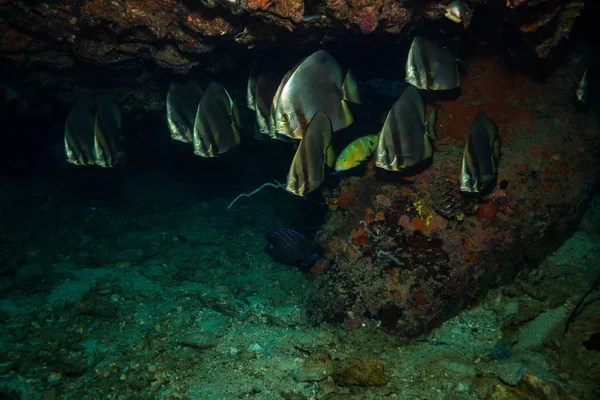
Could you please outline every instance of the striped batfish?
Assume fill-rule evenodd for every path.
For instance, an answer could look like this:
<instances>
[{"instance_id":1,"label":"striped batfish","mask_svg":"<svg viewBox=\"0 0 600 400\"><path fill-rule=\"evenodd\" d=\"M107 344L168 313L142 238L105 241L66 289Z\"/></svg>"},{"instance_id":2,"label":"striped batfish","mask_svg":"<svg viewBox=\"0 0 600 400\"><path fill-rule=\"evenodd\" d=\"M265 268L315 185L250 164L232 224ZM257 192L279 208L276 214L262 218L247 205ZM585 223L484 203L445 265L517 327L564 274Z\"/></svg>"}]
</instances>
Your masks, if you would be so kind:
<instances>
[{"instance_id":1,"label":"striped batfish","mask_svg":"<svg viewBox=\"0 0 600 400\"><path fill-rule=\"evenodd\" d=\"M427 39L418 36L414 38L410 48L405 68L406 74L406 82L422 90L447 90L454 89L460 86L460 78L458 70L457 59L450 51Z\"/></svg>"},{"instance_id":2,"label":"striped batfish","mask_svg":"<svg viewBox=\"0 0 600 400\"><path fill-rule=\"evenodd\" d=\"M186 143L191 143L193 139L193 130L198 104L203 96L203 91L199 84L193 80L183 82L173 81L170 84L166 101L166 113L168 125L172 139Z\"/></svg>"},{"instance_id":3,"label":"striped batfish","mask_svg":"<svg viewBox=\"0 0 600 400\"><path fill-rule=\"evenodd\" d=\"M360 103L357 83L349 71L344 75L340 65L333 57L323 50L319 50L302 61L285 75L273 98L271 106L270 127L271 133L287 136L294 139L301 139L307 131L309 122L320 111L325 112L331 121L332 127L334 132L347 127L353 122L353 117L347 102Z\"/></svg>"},{"instance_id":4,"label":"striped batfish","mask_svg":"<svg viewBox=\"0 0 600 400\"><path fill-rule=\"evenodd\" d=\"M66 120L64 137L65 149L65 154L67 162L80 166L88 166L95 165L94 146L94 134L95 118L88 98L82 97L74 105L71 109Z\"/></svg>"},{"instance_id":5,"label":"striped batfish","mask_svg":"<svg viewBox=\"0 0 600 400\"><path fill-rule=\"evenodd\" d=\"M193 140L194 154L208 158L216 157L226 153L240 143L240 137L238 127L240 127L239 111L237 105L232 99L226 89L218 83L213 81L207 87L198 105L193 130Z\"/></svg>"},{"instance_id":6,"label":"striped batfish","mask_svg":"<svg viewBox=\"0 0 600 400\"><path fill-rule=\"evenodd\" d=\"M104 168L117 166L123 162L125 154L120 148L121 140L122 117L120 109L117 103L104 93L100 98L95 120L94 139L94 148L95 164Z\"/></svg>"},{"instance_id":7,"label":"striped batfish","mask_svg":"<svg viewBox=\"0 0 600 400\"><path fill-rule=\"evenodd\" d=\"M376 167L391 171L397 171L414 166L432 157L433 153L432 141L437 139L434 128L436 117L436 110L432 111L427 119L425 114L426 110L418 89L410 85L393 105L385 121L381 131L376 152Z\"/></svg>"},{"instance_id":8,"label":"striped batfish","mask_svg":"<svg viewBox=\"0 0 600 400\"><path fill-rule=\"evenodd\" d=\"M301 141L295 154L287 176L286 190L298 196L304 196L318 188L325 179L324 165L333 167L335 160L335 156L331 143L332 128L331 123L328 117L325 113L320 111L314 117L309 124L306 135Z\"/></svg>"},{"instance_id":9,"label":"striped batfish","mask_svg":"<svg viewBox=\"0 0 600 400\"><path fill-rule=\"evenodd\" d=\"M497 178L498 166L500 155L500 139L498 133L498 129L494 122L489 118L485 112L481 111L474 120L464 150L461 171L459 176L460 190L465 193L477 193L484 192L492 188Z\"/></svg>"}]
</instances>

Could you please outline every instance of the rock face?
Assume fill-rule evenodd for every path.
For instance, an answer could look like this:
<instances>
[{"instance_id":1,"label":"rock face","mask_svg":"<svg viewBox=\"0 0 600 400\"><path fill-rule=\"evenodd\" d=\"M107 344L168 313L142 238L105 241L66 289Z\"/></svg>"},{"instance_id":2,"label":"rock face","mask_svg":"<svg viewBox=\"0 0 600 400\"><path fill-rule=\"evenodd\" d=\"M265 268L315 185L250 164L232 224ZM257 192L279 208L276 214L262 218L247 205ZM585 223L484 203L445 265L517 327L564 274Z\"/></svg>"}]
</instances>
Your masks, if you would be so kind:
<instances>
[{"instance_id":1,"label":"rock face","mask_svg":"<svg viewBox=\"0 0 600 400\"><path fill-rule=\"evenodd\" d=\"M2 40L0 51L2 57L16 63L50 64L53 68L60 69L72 66L76 58L104 66L132 66L145 59L151 59L159 65L177 72L185 72L198 64L199 56L213 50L216 45L238 45L242 48L252 47L262 43L270 43L273 36L279 36L288 31L297 31L296 37L313 38L327 28L360 30L366 33L375 31L400 33L410 21L411 10L401 1L389 0L317 1L308 6L301 0L204 0L195 2L172 0L135 0L121 1L93 0L84 2L69 0L56 2L1 1L0 6L0 33ZM43 57L45 51L61 57Z\"/></svg>"},{"instance_id":2,"label":"rock face","mask_svg":"<svg viewBox=\"0 0 600 400\"><path fill-rule=\"evenodd\" d=\"M379 0L131 0L48 1L0 0L0 59L5 77L16 76L8 81L0 80L0 107L14 99L24 115L50 116L65 113L77 98L83 95L93 98L106 90L126 114L140 121L146 112L163 115L166 87L173 74L196 74L246 78L253 61L269 58L287 62L286 58L310 53L320 47L335 48L353 55L356 48L373 50L388 42L393 47L428 21L440 20L445 22L444 35L455 35L458 27L470 29L466 36L488 43L490 39L488 32L481 33L470 25L482 26L496 39L503 32L511 32L515 43L524 48L530 57L545 57L568 36L583 6L581 2L543 1L458 0L463 25L451 22L444 17L449 14L450 0L431 1Z\"/></svg>"},{"instance_id":3,"label":"rock face","mask_svg":"<svg viewBox=\"0 0 600 400\"><path fill-rule=\"evenodd\" d=\"M300 0L211 0L192 1L172 0L92 0L83 2L74 0L39 2L4 0L0 3L0 57L17 64L45 65L58 70L72 67L77 59L103 66L120 67L132 67L144 60L152 60L162 67L185 73L199 64L203 55L211 51L218 45L230 45L241 49L259 46L274 46L273 39L281 43L318 41L331 32L341 37L347 31L356 34L405 34L413 24L413 20L443 18L451 1L343 0L319 0L307 2ZM544 1L528 2L518 1L505 3L498 0L478 0L467 3L460 1L463 12L463 24L468 25L478 6L487 5L501 15L505 15L509 25L531 36L528 40L542 58L562 39L567 37L583 6L581 2ZM551 34L539 35L537 30L545 25L549 25ZM528 7L530 3L536 3L536 8Z\"/></svg>"},{"instance_id":4,"label":"rock face","mask_svg":"<svg viewBox=\"0 0 600 400\"><path fill-rule=\"evenodd\" d=\"M542 86L506 69L494 60L473 60L471 73L464 80L457 100L437 102L439 139L432 166L415 176L403 179L397 174L386 174L370 165L365 176L345 178L340 186L326 194L332 212L327 223L318 236L326 252L327 264L317 266L313 272L318 275L315 291L308 298L309 313L314 322L326 321L343 324L349 329L373 320L389 332L405 336L421 334L461 309L473 303L479 294L507 279L511 279L529 263L535 262L557 248L579 218L597 171L598 120L573 112L572 87L567 76L559 73ZM457 178L460 169L465 139L472 121L480 110L484 110L499 126L502 149L497 186L491 194L481 198L466 198L459 193Z\"/></svg>"}]
</instances>

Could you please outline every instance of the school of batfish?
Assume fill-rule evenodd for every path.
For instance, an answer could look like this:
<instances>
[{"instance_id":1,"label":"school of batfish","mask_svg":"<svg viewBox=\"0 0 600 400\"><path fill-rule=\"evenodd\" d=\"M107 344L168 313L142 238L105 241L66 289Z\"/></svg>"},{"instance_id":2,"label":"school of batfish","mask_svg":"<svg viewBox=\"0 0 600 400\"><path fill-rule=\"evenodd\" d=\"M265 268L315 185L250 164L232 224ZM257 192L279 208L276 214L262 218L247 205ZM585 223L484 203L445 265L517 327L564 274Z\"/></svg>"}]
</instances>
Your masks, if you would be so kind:
<instances>
[{"instance_id":1,"label":"school of batfish","mask_svg":"<svg viewBox=\"0 0 600 400\"><path fill-rule=\"evenodd\" d=\"M420 91L444 91L461 87L457 59L451 52L426 38L417 36L413 39L406 62L405 80L408 84L388 112L379 133L361 137L353 141L336 156L332 144L332 134L350 126L354 119L348 103L361 104L358 86L350 70L345 73L339 63L327 52L320 50L300 61L282 77L267 68L249 77L247 88L247 107L254 112L254 137L260 139L299 142L287 175L286 190L298 196L304 196L318 188L325 179L325 166L341 171L350 169L373 157L377 167L390 171L403 171L426 164L434 155L436 109L428 115ZM240 143L241 123L237 104L222 85L213 80L202 86L196 80L171 81L166 100L166 118L172 139L193 145L194 154L208 158L223 155ZM121 128L121 115L118 105L106 95L100 98L95 116L88 100L82 98L71 109L65 127L65 148L67 161L76 165L118 166L124 155L120 148ZM461 192L478 194L492 189L496 181L500 150L498 128L482 110L472 123L463 154L459 183Z\"/></svg>"}]
</instances>

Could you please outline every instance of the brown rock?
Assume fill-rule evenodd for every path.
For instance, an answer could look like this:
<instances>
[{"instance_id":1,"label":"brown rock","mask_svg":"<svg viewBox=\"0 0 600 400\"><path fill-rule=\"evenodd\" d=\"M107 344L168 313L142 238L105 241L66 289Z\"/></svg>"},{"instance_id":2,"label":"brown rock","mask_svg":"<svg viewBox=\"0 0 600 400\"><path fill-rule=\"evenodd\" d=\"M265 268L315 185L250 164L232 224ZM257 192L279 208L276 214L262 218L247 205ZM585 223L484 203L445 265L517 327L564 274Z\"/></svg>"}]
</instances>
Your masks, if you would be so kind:
<instances>
[{"instance_id":1,"label":"brown rock","mask_svg":"<svg viewBox=\"0 0 600 400\"><path fill-rule=\"evenodd\" d=\"M558 383L544 380L532 374L525 372L518 384L515 388L503 385L497 385L495 390L490 397L493 400L577 400L569 395L560 387Z\"/></svg>"},{"instance_id":2,"label":"brown rock","mask_svg":"<svg viewBox=\"0 0 600 400\"><path fill-rule=\"evenodd\" d=\"M322 352L318 352L305 359L302 365L300 365L291 372L294 379L299 382L308 382L321 381L327 378L333 374L334 370L333 362L331 360L328 354Z\"/></svg>"},{"instance_id":3,"label":"brown rock","mask_svg":"<svg viewBox=\"0 0 600 400\"><path fill-rule=\"evenodd\" d=\"M157 64L164 68L167 68L187 71L199 63L190 57L184 56L173 44L168 44L158 48L152 48L150 52L153 59Z\"/></svg>"},{"instance_id":4,"label":"brown rock","mask_svg":"<svg viewBox=\"0 0 600 400\"><path fill-rule=\"evenodd\" d=\"M432 164L413 174L388 173L372 167L364 176L345 179L327 194L328 204L339 205L317 236L331 266L315 283L315 288L307 297L308 315L317 324L325 321L343 325L349 330L370 320L389 332L404 336L419 335L442 323L492 288L515 277L527 263L540 260L557 248L576 226L586 205L594 179L594 166L599 138L591 133L597 131L597 121L590 117L579 121L572 110L572 86L560 85L561 75L554 76L547 84L537 86L524 75L518 76L489 60L481 63L473 62L473 74L462 79L460 96L455 100L438 102L438 137L445 137L444 152L435 152ZM502 148L497 186L489 195L468 197L460 194L456 174L461 164L465 135L478 112L483 109L499 125ZM493 204L497 212L492 220L478 219L473 205ZM532 288L518 287L517 292L525 290L543 302L548 296L534 284ZM537 107L548 107L549 115L562 115L560 124L540 115ZM567 144L561 139L566 135L573 138L573 144ZM510 85L512 93L506 91L506 85ZM561 157L552 156L562 150Z\"/></svg>"},{"instance_id":5,"label":"brown rock","mask_svg":"<svg viewBox=\"0 0 600 400\"><path fill-rule=\"evenodd\" d=\"M353 386L363 386L367 387L384 385L388 380L384 372L384 365L378 356L368 355L344 363L338 367L334 375L335 382L340 385Z\"/></svg>"}]
</instances>

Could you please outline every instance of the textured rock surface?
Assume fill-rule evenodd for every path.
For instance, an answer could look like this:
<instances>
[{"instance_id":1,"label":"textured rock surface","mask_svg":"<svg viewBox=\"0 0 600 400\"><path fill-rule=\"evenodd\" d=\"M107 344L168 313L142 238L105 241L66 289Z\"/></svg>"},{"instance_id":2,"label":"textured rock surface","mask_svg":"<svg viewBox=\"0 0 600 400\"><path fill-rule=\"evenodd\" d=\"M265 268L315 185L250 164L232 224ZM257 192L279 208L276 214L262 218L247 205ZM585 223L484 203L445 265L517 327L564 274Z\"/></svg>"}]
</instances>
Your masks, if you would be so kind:
<instances>
[{"instance_id":1,"label":"textured rock surface","mask_svg":"<svg viewBox=\"0 0 600 400\"><path fill-rule=\"evenodd\" d=\"M141 1L137 0L121 1L95 0L84 2L68 1L32 4L22 1L1 1L0 6L0 34L3 40L0 49L3 58L19 63L37 63L29 56L46 50L70 59L77 58L104 66L117 65L132 66L144 59L151 59L161 66L184 72L197 64L200 55L211 51L217 45L238 45L242 48L271 43L273 37L282 36L288 31L296 31L296 36L314 39L327 28L362 30L366 33L376 31L400 33L410 21L411 10L401 1L326 1L312 2L309 8L302 0L275 1L271 0L216 1L212 0L192 2L169 0Z\"/></svg>"},{"instance_id":2,"label":"textured rock surface","mask_svg":"<svg viewBox=\"0 0 600 400\"><path fill-rule=\"evenodd\" d=\"M134 66L143 60L152 60L162 67L183 73L199 64L203 56L219 45L237 46L241 49L259 46L276 47L291 42L322 41L324 34L345 35L346 30L356 34L394 34L407 33L423 16L430 19L442 18L450 1L430 1L416 2L389 0L322 0L306 2L302 0L213 0L194 1L164 0L108 0L40 2L2 0L0 4L0 58L19 64L32 65L42 64L57 69L70 68L77 58L103 66ZM507 3L497 0L477 0L469 3L473 12L483 4L490 6L500 15L505 15L509 27L517 28L531 36L528 40L542 58L562 39L567 37L584 4L577 2L545 1L533 8L518 2ZM553 31L540 35L537 29L546 25Z\"/></svg>"},{"instance_id":3,"label":"textured rock surface","mask_svg":"<svg viewBox=\"0 0 600 400\"><path fill-rule=\"evenodd\" d=\"M527 264L538 260L556 248L577 221L597 172L598 118L574 113L569 76L560 72L542 86L492 60L473 60L471 74L465 77L458 100L437 102L439 142L432 166L415 176L403 179L397 174L384 174L370 165L365 177L348 177L326 196L332 212L328 222L319 234L322 246L327 249L328 265L320 265L316 291L307 300L313 320L343 323L349 329L375 320L387 331L409 336L421 334L474 301L478 295L504 280L511 279ZM459 195L457 181L466 134L478 110L484 110L499 125L502 149L497 188L489 195L479 199ZM530 296L543 298L544 294L532 288Z\"/></svg>"},{"instance_id":4,"label":"textured rock surface","mask_svg":"<svg viewBox=\"0 0 600 400\"><path fill-rule=\"evenodd\" d=\"M162 115L168 81L176 74L206 75L221 81L246 78L253 62L268 59L294 64L299 54L308 54L318 48L326 48L353 56L356 48L373 52L379 47L389 63L389 49L402 44L406 37L434 21L442 21L446 27L433 29L447 36L456 36L459 26L444 18L450 0L433 1L363 0L148 0L32 1L0 0L0 60L4 76L17 76L9 81L0 79L0 106L15 98L23 114L49 116L65 113L82 94L92 98L105 90L120 104L125 114L139 121L148 112ZM503 0L474 0L460 5L464 11L463 26L468 30L457 34L481 42L489 43L508 35L520 49L509 49L509 53L520 59L546 57L560 44L565 43L582 9L582 3L553 1L507 3Z\"/></svg>"}]
</instances>

